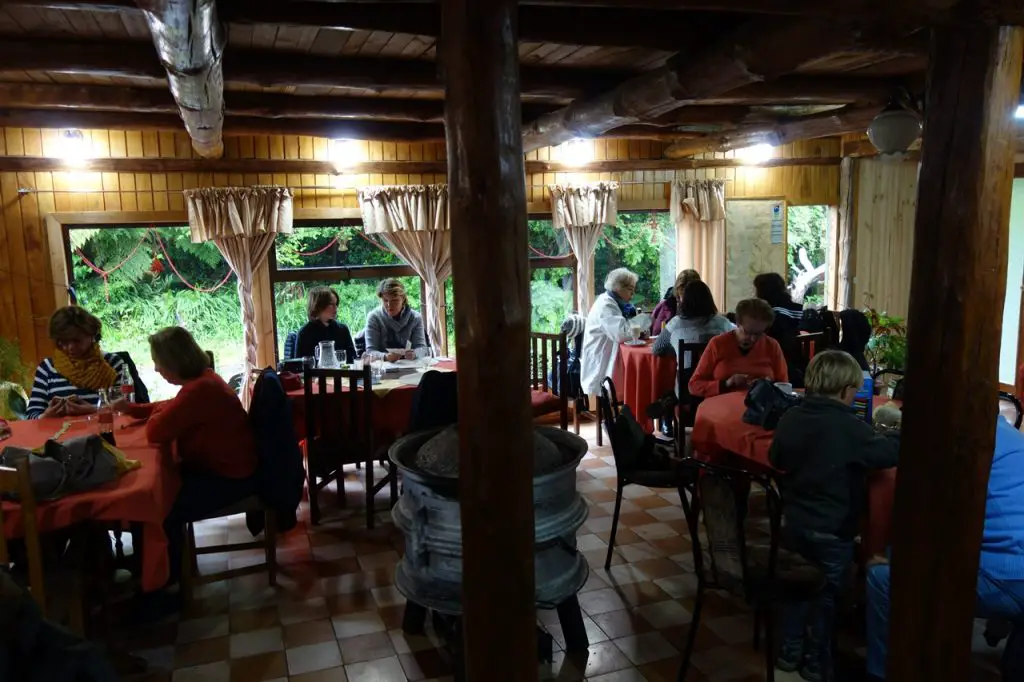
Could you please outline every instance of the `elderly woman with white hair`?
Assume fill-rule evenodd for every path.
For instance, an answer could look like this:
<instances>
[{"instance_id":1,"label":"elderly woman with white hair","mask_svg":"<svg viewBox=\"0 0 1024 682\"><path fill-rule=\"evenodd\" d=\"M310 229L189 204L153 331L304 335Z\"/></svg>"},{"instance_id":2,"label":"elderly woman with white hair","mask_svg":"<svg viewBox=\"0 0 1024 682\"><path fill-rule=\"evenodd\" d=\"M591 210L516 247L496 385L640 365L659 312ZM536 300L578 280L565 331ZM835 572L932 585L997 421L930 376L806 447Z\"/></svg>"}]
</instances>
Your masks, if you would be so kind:
<instances>
[{"instance_id":1,"label":"elderly woman with white hair","mask_svg":"<svg viewBox=\"0 0 1024 682\"><path fill-rule=\"evenodd\" d=\"M605 281L605 292L597 296L586 320L581 361L581 390L588 395L598 394L604 378L612 375L620 343L630 337L630 324L626 316L626 307L634 294L638 278L636 274L625 268L618 268L610 272Z\"/></svg>"}]
</instances>

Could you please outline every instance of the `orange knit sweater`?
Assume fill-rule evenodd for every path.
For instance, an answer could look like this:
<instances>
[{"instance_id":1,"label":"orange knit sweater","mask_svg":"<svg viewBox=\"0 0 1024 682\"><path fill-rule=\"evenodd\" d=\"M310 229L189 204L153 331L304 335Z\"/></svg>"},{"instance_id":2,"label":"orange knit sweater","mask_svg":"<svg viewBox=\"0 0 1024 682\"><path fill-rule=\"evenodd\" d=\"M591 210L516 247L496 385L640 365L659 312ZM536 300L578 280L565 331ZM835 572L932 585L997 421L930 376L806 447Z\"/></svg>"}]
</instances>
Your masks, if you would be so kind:
<instances>
[{"instance_id":1,"label":"orange knit sweater","mask_svg":"<svg viewBox=\"0 0 1024 682\"><path fill-rule=\"evenodd\" d=\"M688 384L689 391L692 395L710 398L732 389L725 388L725 382L735 374L746 374L752 381L759 378L766 378L778 382L788 382L788 372L785 358L778 342L766 336L757 341L751 349L744 353L740 348L734 332L729 332L715 337L710 341L699 362Z\"/></svg>"}]
</instances>

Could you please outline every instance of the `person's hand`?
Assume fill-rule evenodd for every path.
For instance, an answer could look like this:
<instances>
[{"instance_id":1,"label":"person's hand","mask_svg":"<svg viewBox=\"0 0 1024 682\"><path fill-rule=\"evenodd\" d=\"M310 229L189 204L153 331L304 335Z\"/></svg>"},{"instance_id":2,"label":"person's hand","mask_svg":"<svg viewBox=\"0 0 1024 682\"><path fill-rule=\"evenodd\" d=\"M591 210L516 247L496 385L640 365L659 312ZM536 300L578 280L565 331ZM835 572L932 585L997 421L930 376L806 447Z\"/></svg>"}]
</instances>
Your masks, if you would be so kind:
<instances>
[{"instance_id":1,"label":"person's hand","mask_svg":"<svg viewBox=\"0 0 1024 682\"><path fill-rule=\"evenodd\" d=\"M415 350L406 350L404 354L404 359L409 360L415 360L416 358L416 354Z\"/></svg>"},{"instance_id":2,"label":"person's hand","mask_svg":"<svg viewBox=\"0 0 1024 682\"><path fill-rule=\"evenodd\" d=\"M396 353L392 352L385 355L385 360L389 362L394 362L402 358L403 354Z\"/></svg>"},{"instance_id":3,"label":"person's hand","mask_svg":"<svg viewBox=\"0 0 1024 682\"><path fill-rule=\"evenodd\" d=\"M67 414L71 416L80 416L93 414L97 411L96 407L84 401L77 396L71 396L67 402Z\"/></svg>"},{"instance_id":4,"label":"person's hand","mask_svg":"<svg viewBox=\"0 0 1024 682\"><path fill-rule=\"evenodd\" d=\"M66 402L64 399L57 397L52 398L47 407L41 415L41 418L51 418L67 415Z\"/></svg>"},{"instance_id":5,"label":"person's hand","mask_svg":"<svg viewBox=\"0 0 1024 682\"><path fill-rule=\"evenodd\" d=\"M744 387L748 385L750 379L748 375L744 374L736 374L727 379L726 385L731 388Z\"/></svg>"}]
</instances>

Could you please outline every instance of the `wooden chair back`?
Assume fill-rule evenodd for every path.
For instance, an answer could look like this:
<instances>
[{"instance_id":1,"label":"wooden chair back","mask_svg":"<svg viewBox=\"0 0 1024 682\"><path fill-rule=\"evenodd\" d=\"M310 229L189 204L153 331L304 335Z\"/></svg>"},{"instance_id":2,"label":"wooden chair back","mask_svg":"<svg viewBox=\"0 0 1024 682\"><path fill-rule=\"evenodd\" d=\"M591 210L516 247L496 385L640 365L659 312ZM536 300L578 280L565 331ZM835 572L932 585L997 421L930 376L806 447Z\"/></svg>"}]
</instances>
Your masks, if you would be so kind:
<instances>
[{"instance_id":1,"label":"wooden chair back","mask_svg":"<svg viewBox=\"0 0 1024 682\"><path fill-rule=\"evenodd\" d=\"M31 484L28 459L24 459L17 464L16 468L0 467L0 493L17 493L20 503L20 513L27 556L30 592L44 614L46 610L45 587L42 554L36 514L36 503ZM11 561L5 535L0 531L0 566L7 566ZM0 503L0 530L4 526L2 503Z\"/></svg>"},{"instance_id":2,"label":"wooden chair back","mask_svg":"<svg viewBox=\"0 0 1024 682\"><path fill-rule=\"evenodd\" d=\"M307 369L304 375L304 397L307 452L310 466L317 475L327 475L345 464L365 463L373 453L371 366L367 364L361 369Z\"/></svg>"},{"instance_id":3,"label":"wooden chair back","mask_svg":"<svg viewBox=\"0 0 1024 682\"><path fill-rule=\"evenodd\" d=\"M569 388L568 355L568 342L565 334L551 334L536 332L530 332L530 387L532 391L557 392L559 399L559 411L561 415L561 428L566 429L568 425ZM551 385L551 370L557 370L557 385Z\"/></svg>"},{"instance_id":4,"label":"wooden chair back","mask_svg":"<svg viewBox=\"0 0 1024 682\"><path fill-rule=\"evenodd\" d=\"M689 393L688 384L694 373L709 343L689 343L680 341L677 348L677 380L679 404L679 428L692 427L697 408L703 399ZM685 361L689 357L689 364Z\"/></svg>"},{"instance_id":5,"label":"wooden chair back","mask_svg":"<svg viewBox=\"0 0 1024 682\"><path fill-rule=\"evenodd\" d=\"M799 343L801 356L803 360L803 367L807 366L815 353L825 350L829 347L829 334L823 331L814 333L800 334L796 337L796 341Z\"/></svg>"}]
</instances>

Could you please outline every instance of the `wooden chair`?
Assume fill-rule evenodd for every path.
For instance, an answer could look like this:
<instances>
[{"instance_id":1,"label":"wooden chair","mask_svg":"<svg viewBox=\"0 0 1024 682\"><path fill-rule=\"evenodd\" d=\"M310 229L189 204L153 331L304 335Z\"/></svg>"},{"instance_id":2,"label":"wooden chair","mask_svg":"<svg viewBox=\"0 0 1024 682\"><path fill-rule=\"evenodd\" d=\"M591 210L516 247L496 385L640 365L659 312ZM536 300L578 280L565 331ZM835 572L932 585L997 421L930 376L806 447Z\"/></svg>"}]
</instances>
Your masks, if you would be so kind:
<instances>
[{"instance_id":1,"label":"wooden chair","mask_svg":"<svg viewBox=\"0 0 1024 682\"><path fill-rule=\"evenodd\" d=\"M829 347L829 335L825 331L812 333L800 334L795 338L799 345L804 368L808 365L815 353L823 351Z\"/></svg>"},{"instance_id":2,"label":"wooden chair","mask_svg":"<svg viewBox=\"0 0 1024 682\"><path fill-rule=\"evenodd\" d=\"M396 503L398 495L397 467L388 459L379 457L374 445L372 414L372 392L371 369L367 363L361 370L347 369L307 369L304 376L305 419L306 423L306 463L311 522L318 525L321 515L317 493L334 480L337 484L339 505L346 505L343 469L343 465L365 463L366 512L367 528L374 528L374 497L386 485L390 485L391 505ZM378 482L374 481L373 463L379 459L388 470L388 474ZM347 396L342 396L347 383Z\"/></svg>"},{"instance_id":3,"label":"wooden chair","mask_svg":"<svg viewBox=\"0 0 1024 682\"><path fill-rule=\"evenodd\" d=\"M47 611L42 553L40 539L36 521L36 503L31 484L28 459L19 462L15 468L0 467L0 493L17 493L20 503L20 509L27 560L30 592L45 616ZM0 566L6 567L11 561L5 536L0 531ZM3 529L3 510L0 504L0 529Z\"/></svg>"},{"instance_id":4,"label":"wooden chair","mask_svg":"<svg viewBox=\"0 0 1024 682\"><path fill-rule=\"evenodd\" d=\"M605 565L605 570L609 569L613 552L623 492L627 485L636 484L654 488L663 488L676 489L679 484L678 473L675 468L653 469L644 469L637 466L638 451L634 449L632 444L616 437L615 425L621 413L614 384L607 376L602 383L599 407L602 419L607 430L616 466L617 478L616 497Z\"/></svg>"},{"instance_id":5,"label":"wooden chair","mask_svg":"<svg viewBox=\"0 0 1024 682\"><path fill-rule=\"evenodd\" d=\"M195 586L261 572L267 571L269 586L276 586L277 568L276 548L277 530L276 515L272 508L267 507L258 495L252 495L234 504L221 509L212 514L185 524L182 552L181 581L181 593L186 604L193 603ZM264 519L264 538L247 542L197 547L195 542L194 523L206 520L251 512L263 513ZM231 569L202 575L198 574L198 555L243 551L263 548L265 555L265 563Z\"/></svg>"},{"instance_id":6,"label":"wooden chair","mask_svg":"<svg viewBox=\"0 0 1024 682\"><path fill-rule=\"evenodd\" d=\"M688 343L680 341L676 350L677 366L677 382L679 402L678 410L679 432L688 427L693 427L697 407L704 399L693 395L689 392L688 385L703 354L709 343ZM689 365L685 362L689 356Z\"/></svg>"},{"instance_id":7,"label":"wooden chair","mask_svg":"<svg viewBox=\"0 0 1024 682\"><path fill-rule=\"evenodd\" d=\"M532 413L535 418L556 412L560 413L560 425L563 430L568 429L568 412L569 408L568 387L568 349L565 335L534 332L530 333L530 380ZM549 369L557 369L557 396L555 392L556 387L550 384ZM578 416L573 421L578 433Z\"/></svg>"}]
</instances>

